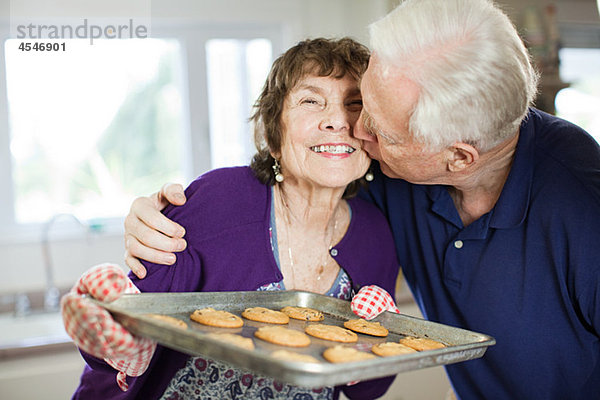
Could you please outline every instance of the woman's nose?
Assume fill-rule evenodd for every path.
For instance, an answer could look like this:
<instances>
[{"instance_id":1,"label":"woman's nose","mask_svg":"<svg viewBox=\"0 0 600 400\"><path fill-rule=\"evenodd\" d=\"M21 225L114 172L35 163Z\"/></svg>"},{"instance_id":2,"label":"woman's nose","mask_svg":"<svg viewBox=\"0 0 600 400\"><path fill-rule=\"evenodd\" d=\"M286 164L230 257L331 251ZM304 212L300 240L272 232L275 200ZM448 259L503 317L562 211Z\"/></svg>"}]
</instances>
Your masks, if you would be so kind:
<instances>
[{"instance_id":1,"label":"woman's nose","mask_svg":"<svg viewBox=\"0 0 600 400\"><path fill-rule=\"evenodd\" d=\"M330 104L324 109L324 114L319 127L322 130L333 132L350 131L353 121L350 111L342 104L340 105L334 104Z\"/></svg>"}]
</instances>

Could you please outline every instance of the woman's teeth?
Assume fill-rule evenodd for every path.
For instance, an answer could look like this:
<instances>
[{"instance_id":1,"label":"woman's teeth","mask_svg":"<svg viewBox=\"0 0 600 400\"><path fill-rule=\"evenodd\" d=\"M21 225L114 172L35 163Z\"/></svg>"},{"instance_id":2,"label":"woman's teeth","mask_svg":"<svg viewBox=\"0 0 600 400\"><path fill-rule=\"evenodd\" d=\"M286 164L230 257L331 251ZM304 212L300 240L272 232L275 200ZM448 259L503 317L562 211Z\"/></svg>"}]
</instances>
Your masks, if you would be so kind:
<instances>
[{"instance_id":1,"label":"woman's teeth","mask_svg":"<svg viewBox=\"0 0 600 400\"><path fill-rule=\"evenodd\" d=\"M311 150L317 153L323 153L323 152L335 154L352 153L356 150L352 147L345 145L321 145L319 146L315 146L311 147Z\"/></svg>"}]
</instances>

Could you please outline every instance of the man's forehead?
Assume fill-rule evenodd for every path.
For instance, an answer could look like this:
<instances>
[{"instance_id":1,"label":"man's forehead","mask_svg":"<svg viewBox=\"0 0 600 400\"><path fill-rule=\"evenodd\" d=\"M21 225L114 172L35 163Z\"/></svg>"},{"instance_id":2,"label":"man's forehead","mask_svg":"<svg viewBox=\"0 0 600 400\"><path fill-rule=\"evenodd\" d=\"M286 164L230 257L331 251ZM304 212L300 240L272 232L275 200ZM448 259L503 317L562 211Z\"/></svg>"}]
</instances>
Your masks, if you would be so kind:
<instances>
[{"instance_id":1,"label":"man's forehead","mask_svg":"<svg viewBox=\"0 0 600 400\"><path fill-rule=\"evenodd\" d=\"M381 64L375 55L373 55L370 60L367 69L363 75L360 82L360 86L363 98L363 103L366 110L372 112L379 108L377 104L381 103L386 95L385 90L386 85L384 82L384 74L381 67Z\"/></svg>"},{"instance_id":2,"label":"man's forehead","mask_svg":"<svg viewBox=\"0 0 600 400\"><path fill-rule=\"evenodd\" d=\"M374 54L370 60L368 68L363 77L361 85L364 109L369 113L380 128L390 133L396 131L405 126L418 100L419 88L415 83L405 78L401 70Z\"/></svg>"},{"instance_id":3,"label":"man's forehead","mask_svg":"<svg viewBox=\"0 0 600 400\"><path fill-rule=\"evenodd\" d=\"M383 65L375 53L373 54L369 62L368 67L361 79L360 85L364 97L370 98L368 101L385 94L384 92L391 82L387 80L390 78L389 68Z\"/></svg>"},{"instance_id":4,"label":"man's forehead","mask_svg":"<svg viewBox=\"0 0 600 400\"><path fill-rule=\"evenodd\" d=\"M371 65L371 60L367 69L361 77L359 81L359 87L361 91L361 94L363 98L363 103L368 103L372 100L373 92L373 71Z\"/></svg>"},{"instance_id":5,"label":"man's forehead","mask_svg":"<svg viewBox=\"0 0 600 400\"><path fill-rule=\"evenodd\" d=\"M403 70L392 62L381 57L380 58L375 52L371 57L367 69L364 74L371 83L377 86L381 86L385 88L393 89L394 85L390 86L390 83L402 79L404 75Z\"/></svg>"}]
</instances>

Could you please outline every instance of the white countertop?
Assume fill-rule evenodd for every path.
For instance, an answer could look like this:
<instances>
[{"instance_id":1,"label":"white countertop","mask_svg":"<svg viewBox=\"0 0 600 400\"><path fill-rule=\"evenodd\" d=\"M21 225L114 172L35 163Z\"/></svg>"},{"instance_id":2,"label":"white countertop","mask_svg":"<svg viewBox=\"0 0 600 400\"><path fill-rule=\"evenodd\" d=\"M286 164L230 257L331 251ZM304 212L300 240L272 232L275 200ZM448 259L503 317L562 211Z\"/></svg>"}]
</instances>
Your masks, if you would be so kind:
<instances>
[{"instance_id":1,"label":"white countertop","mask_svg":"<svg viewBox=\"0 0 600 400\"><path fill-rule=\"evenodd\" d=\"M39 313L16 317L12 314L0 314L0 359L29 351L53 348L57 346L71 345L72 341L66 333L64 328L61 314L57 312L53 313Z\"/></svg>"}]
</instances>

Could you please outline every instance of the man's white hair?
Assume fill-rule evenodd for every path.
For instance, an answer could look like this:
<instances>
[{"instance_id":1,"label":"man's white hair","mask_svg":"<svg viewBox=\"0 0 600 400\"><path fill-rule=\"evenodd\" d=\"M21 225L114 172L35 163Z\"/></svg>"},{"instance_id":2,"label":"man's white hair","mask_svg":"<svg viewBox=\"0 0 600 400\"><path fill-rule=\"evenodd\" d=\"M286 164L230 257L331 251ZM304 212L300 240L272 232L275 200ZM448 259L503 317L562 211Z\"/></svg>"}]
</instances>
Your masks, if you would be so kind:
<instances>
[{"instance_id":1,"label":"man's white hair","mask_svg":"<svg viewBox=\"0 0 600 400\"><path fill-rule=\"evenodd\" d=\"M509 18L489 0L406 0L381 20L370 25L371 46L374 53L388 69L399 72L402 76L418 85L420 89L419 98L409 122L409 127L416 140L428 145L434 150L440 150L458 141L472 144L481 151L486 151L515 134L537 92L538 74L532 66L529 54Z\"/></svg>"}]
</instances>

